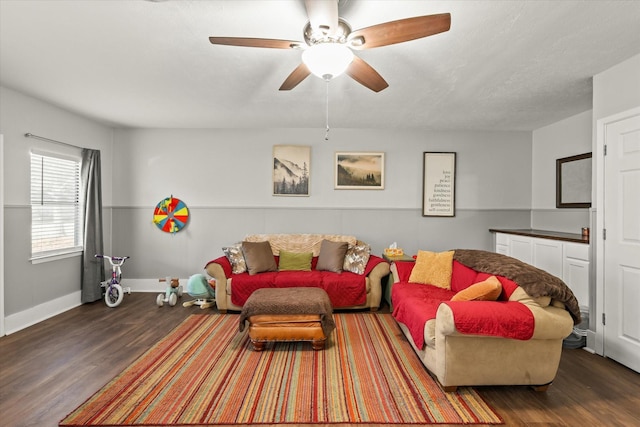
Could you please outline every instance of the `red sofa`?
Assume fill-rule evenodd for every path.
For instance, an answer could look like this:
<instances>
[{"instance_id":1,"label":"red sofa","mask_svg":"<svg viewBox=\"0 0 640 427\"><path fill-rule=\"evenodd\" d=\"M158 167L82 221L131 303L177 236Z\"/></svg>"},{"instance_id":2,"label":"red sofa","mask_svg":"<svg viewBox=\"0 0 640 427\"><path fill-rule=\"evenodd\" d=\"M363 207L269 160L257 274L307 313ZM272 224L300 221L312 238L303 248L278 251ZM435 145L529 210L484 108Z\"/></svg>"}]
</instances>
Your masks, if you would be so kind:
<instances>
[{"instance_id":1,"label":"red sofa","mask_svg":"<svg viewBox=\"0 0 640 427\"><path fill-rule=\"evenodd\" d=\"M267 241L271 244L276 265L279 265L279 251L284 250L299 252L308 251L313 253L311 271L269 271L251 275L247 272L236 274L232 273L232 264L225 255L206 263L205 268L206 273L216 280L216 304L220 312L224 314L227 310L240 311L245 302L255 290L263 288L306 287L315 287L324 289L328 295L333 307L337 309L369 309L375 312L379 307L382 295L381 284L382 278L389 274L389 264L381 258L370 254L362 275L348 271L337 272L327 271L320 271L316 269L320 247L323 240L344 241L352 245L359 243L353 236L315 234L266 234L246 236L245 240L254 242Z\"/></svg>"},{"instance_id":2,"label":"red sofa","mask_svg":"<svg viewBox=\"0 0 640 427\"><path fill-rule=\"evenodd\" d=\"M531 385L543 391L555 378L560 358L563 339L572 332L573 325L580 322L580 313L577 301L568 287L559 279L541 270L506 256L490 252L470 250L455 250L451 267L450 289L409 281L415 262L395 262L391 267L393 281L391 293L394 317L423 363L436 377L445 390L455 390L458 385ZM457 293L473 291L472 285L485 281L492 276L499 280L497 300L451 301Z\"/></svg>"}]
</instances>

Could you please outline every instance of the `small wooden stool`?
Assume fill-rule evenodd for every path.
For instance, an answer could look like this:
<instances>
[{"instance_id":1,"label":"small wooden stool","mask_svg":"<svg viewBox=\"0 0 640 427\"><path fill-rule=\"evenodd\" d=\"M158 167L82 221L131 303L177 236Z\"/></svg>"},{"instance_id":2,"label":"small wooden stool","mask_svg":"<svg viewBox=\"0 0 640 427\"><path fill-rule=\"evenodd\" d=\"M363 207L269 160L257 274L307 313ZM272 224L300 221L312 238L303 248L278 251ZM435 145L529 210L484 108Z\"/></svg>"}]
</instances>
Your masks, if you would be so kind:
<instances>
[{"instance_id":1,"label":"small wooden stool","mask_svg":"<svg viewBox=\"0 0 640 427\"><path fill-rule=\"evenodd\" d=\"M334 327L331 304L325 291L319 288L267 288L257 290L248 298L243 307L241 322L244 323L244 319L248 320L249 326L248 334L255 351L263 351L267 342L310 341L314 350L324 349L327 336L323 327L323 319L329 316L330 332Z\"/></svg>"}]
</instances>

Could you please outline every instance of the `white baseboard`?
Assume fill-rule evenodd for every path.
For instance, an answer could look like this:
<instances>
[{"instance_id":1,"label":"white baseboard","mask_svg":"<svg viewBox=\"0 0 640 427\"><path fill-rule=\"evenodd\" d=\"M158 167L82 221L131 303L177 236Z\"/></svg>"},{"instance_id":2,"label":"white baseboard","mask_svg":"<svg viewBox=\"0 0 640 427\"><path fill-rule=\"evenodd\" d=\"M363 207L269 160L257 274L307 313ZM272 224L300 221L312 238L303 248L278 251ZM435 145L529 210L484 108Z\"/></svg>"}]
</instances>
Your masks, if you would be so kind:
<instances>
[{"instance_id":1,"label":"white baseboard","mask_svg":"<svg viewBox=\"0 0 640 427\"><path fill-rule=\"evenodd\" d=\"M5 333L8 335L16 332L43 321L81 305L81 290L70 294L66 295L28 309L5 317L4 321ZM141 292L166 293L166 282L161 282L157 279L124 279L122 283L123 288L130 288L131 292ZM179 280L185 290L188 278Z\"/></svg>"},{"instance_id":2,"label":"white baseboard","mask_svg":"<svg viewBox=\"0 0 640 427\"><path fill-rule=\"evenodd\" d=\"M40 322L48 319L80 305L81 305L81 292L79 291L66 295L14 314L5 317L5 333L8 335L19 331Z\"/></svg>"},{"instance_id":3,"label":"white baseboard","mask_svg":"<svg viewBox=\"0 0 640 427\"><path fill-rule=\"evenodd\" d=\"M147 292L162 293L166 292L167 284L166 282L161 282L157 279L123 279L121 284L123 288L131 287L131 292ZM185 290L188 278L179 278L180 284Z\"/></svg>"}]
</instances>

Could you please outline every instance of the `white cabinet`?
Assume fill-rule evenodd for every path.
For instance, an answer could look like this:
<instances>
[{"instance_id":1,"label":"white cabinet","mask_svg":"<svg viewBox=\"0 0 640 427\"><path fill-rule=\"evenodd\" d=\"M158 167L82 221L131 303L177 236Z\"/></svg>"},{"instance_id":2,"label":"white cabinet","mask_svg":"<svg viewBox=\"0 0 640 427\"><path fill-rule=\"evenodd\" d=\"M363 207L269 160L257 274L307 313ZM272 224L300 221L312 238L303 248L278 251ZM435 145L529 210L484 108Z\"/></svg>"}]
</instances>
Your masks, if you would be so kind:
<instances>
[{"instance_id":1,"label":"white cabinet","mask_svg":"<svg viewBox=\"0 0 640 427\"><path fill-rule=\"evenodd\" d=\"M571 288L579 302L580 306L589 307L589 245L566 242L564 245L564 250L563 279L567 285Z\"/></svg>"},{"instance_id":2,"label":"white cabinet","mask_svg":"<svg viewBox=\"0 0 640 427\"><path fill-rule=\"evenodd\" d=\"M548 239L532 238L533 254L533 265L557 277L563 278L563 250L564 242Z\"/></svg>"},{"instance_id":3,"label":"white cabinet","mask_svg":"<svg viewBox=\"0 0 640 427\"><path fill-rule=\"evenodd\" d=\"M571 289L578 300L580 306L589 307L589 245L585 243L577 243L559 240L495 232L495 252L510 256L532 265L562 279Z\"/></svg>"},{"instance_id":4,"label":"white cabinet","mask_svg":"<svg viewBox=\"0 0 640 427\"><path fill-rule=\"evenodd\" d=\"M497 233L495 236L495 252L505 255L509 255L509 236L503 233Z\"/></svg>"},{"instance_id":5,"label":"white cabinet","mask_svg":"<svg viewBox=\"0 0 640 427\"><path fill-rule=\"evenodd\" d=\"M532 239L528 237L514 235L509 237L509 251L508 255L518 259L529 264L534 265L533 257L532 244Z\"/></svg>"}]
</instances>

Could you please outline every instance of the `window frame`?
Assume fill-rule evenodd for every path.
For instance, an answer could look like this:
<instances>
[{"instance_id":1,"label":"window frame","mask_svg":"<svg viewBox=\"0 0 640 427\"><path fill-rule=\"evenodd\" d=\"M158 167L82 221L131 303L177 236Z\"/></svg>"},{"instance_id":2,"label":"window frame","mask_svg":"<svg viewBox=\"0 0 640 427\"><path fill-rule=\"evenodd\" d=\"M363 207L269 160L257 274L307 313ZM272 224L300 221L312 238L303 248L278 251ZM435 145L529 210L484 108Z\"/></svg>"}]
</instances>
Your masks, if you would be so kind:
<instances>
[{"instance_id":1,"label":"window frame","mask_svg":"<svg viewBox=\"0 0 640 427\"><path fill-rule=\"evenodd\" d=\"M30 224L31 255L29 260L34 264L82 255L83 251L83 217L84 213L82 195L82 179L81 175L82 165L82 159L80 155L73 155L33 149L30 152L30 211L31 215ZM38 220L36 211L38 207L42 210L46 206L59 208L59 215L69 215L59 224L63 227L68 226L69 219L73 218L72 231L73 244L57 246L51 249L34 250L36 246L35 239L42 239L42 236L34 235L35 228L43 223L41 214ZM67 193L54 193L53 200L47 200L42 189L45 181L53 176L44 177L46 169L43 165L40 170L40 178L34 175L34 161L40 160L44 162L49 161L49 167L57 163L68 168L71 172L64 177L67 184L71 184L71 191ZM65 237L64 231L55 237ZM36 196L39 189L40 196ZM66 208L69 207L74 207L70 210ZM34 188L34 184L39 187Z\"/></svg>"}]
</instances>

